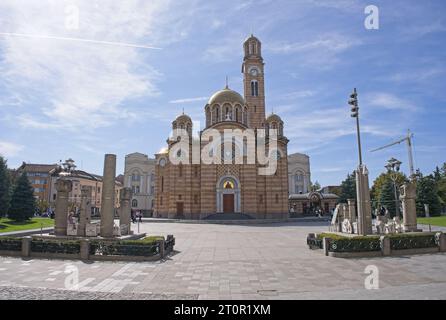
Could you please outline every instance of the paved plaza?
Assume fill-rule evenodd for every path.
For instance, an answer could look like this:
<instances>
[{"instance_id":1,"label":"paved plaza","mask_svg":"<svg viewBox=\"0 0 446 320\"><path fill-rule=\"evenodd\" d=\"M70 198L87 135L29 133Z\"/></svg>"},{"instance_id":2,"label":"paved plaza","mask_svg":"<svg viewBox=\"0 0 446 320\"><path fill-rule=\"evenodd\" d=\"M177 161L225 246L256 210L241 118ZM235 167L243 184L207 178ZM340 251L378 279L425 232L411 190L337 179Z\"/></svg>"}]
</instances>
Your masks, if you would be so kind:
<instances>
[{"instance_id":1,"label":"paved plaza","mask_svg":"<svg viewBox=\"0 0 446 320\"><path fill-rule=\"evenodd\" d=\"M216 299L446 299L446 253L395 257L351 259L325 257L320 250L314 251L307 249L306 237L309 232L327 231L327 222L301 222L278 224L242 225L195 224L187 223L154 223L144 222L140 229L150 235L162 235L173 234L176 238L175 254L163 261L138 263L118 262L91 262L10 258L0 256L0 299ZM364 281L368 275L364 271L368 265L375 265L379 271L379 290L365 290ZM78 287L71 287L77 276L79 280Z\"/></svg>"}]
</instances>

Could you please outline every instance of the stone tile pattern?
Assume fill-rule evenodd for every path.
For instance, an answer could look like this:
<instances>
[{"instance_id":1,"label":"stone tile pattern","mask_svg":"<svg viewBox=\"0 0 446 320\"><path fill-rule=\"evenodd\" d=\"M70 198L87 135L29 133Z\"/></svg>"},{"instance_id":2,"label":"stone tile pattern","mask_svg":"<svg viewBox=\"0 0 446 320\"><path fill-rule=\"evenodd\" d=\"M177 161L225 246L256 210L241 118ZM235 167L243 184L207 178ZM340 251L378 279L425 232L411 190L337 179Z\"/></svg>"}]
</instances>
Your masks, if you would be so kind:
<instances>
[{"instance_id":1,"label":"stone tile pattern","mask_svg":"<svg viewBox=\"0 0 446 320\"><path fill-rule=\"evenodd\" d=\"M144 299L148 297L152 299L313 299L446 299L446 253L379 258L345 259L326 257L319 251L308 250L305 238L309 232L328 231L327 223L307 222L303 223L249 225L242 226L230 225L165 223L144 223L140 226L142 231L150 235L160 235L174 234L176 238L175 254L163 261L134 263L118 262L102 262L84 263L80 261L46 260L25 260L0 256L0 298L5 299L14 299L25 297L28 291L30 299L51 298L78 299L84 297L92 297L98 299ZM365 290L364 283L367 276L364 271L367 265L376 265L379 271L379 290ZM76 266L80 272L78 290L65 290L66 272L68 266Z\"/></svg>"}]
</instances>

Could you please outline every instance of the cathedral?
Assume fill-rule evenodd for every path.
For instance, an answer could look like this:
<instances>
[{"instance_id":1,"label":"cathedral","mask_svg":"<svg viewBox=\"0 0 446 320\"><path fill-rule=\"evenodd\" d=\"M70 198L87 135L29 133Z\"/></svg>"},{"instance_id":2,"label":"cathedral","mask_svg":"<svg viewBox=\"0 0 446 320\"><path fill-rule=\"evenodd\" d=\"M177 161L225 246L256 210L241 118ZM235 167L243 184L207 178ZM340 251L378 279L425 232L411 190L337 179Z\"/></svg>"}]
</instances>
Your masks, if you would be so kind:
<instances>
[{"instance_id":1,"label":"cathedral","mask_svg":"<svg viewBox=\"0 0 446 320\"><path fill-rule=\"evenodd\" d=\"M198 162L173 163L171 154L176 152L177 139L167 139L168 146L155 155L155 196L154 217L194 219L221 218L223 214L231 217L242 216L260 219L283 218L288 217L288 193L289 187L288 176L287 147L288 141L283 132L284 123L278 115L272 114L266 117L265 110L264 63L261 52L261 42L252 35L243 43L244 55L242 66L244 89L243 95L231 90L228 86L212 95L204 108L206 120L205 127L194 140L202 150L205 145L204 138L209 131L223 132L228 129L246 131L251 129L255 136L254 149L242 147L242 156L245 161L252 154L257 161L260 140L264 142L266 153L275 157L276 169L272 174L265 175L259 174L259 170L264 164L246 161L242 163L223 161L219 163L206 163L200 158ZM172 130L182 129L192 134L192 119L183 113L172 122ZM189 157L193 151L192 145L187 151ZM259 141L259 132L264 132ZM226 161L226 150L222 157ZM233 150L240 147L234 144ZM270 131L276 133L270 135Z\"/></svg>"}]
</instances>

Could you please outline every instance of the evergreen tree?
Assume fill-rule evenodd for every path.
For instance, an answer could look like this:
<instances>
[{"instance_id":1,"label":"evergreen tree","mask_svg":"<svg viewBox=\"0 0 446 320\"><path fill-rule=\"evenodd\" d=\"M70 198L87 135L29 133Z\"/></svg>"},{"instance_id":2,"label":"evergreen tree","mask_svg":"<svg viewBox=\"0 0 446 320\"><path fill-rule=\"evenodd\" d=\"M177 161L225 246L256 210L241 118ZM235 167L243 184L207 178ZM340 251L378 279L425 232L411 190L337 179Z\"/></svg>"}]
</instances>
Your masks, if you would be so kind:
<instances>
[{"instance_id":1,"label":"evergreen tree","mask_svg":"<svg viewBox=\"0 0 446 320\"><path fill-rule=\"evenodd\" d=\"M442 177L441 172L438 166L436 166L436 168L433 173L434 178L436 182L439 182L440 181Z\"/></svg>"},{"instance_id":2,"label":"evergreen tree","mask_svg":"<svg viewBox=\"0 0 446 320\"><path fill-rule=\"evenodd\" d=\"M16 221L24 221L29 219L33 216L36 207L35 200L32 187L25 173L23 173L18 179L12 195L11 206L8 213L8 217Z\"/></svg>"},{"instance_id":3,"label":"evergreen tree","mask_svg":"<svg viewBox=\"0 0 446 320\"><path fill-rule=\"evenodd\" d=\"M395 195L394 185L392 180L388 177L389 178L385 179L380 189L378 200L379 206L384 206L388 211L390 215L390 217L395 217L396 210Z\"/></svg>"},{"instance_id":4,"label":"evergreen tree","mask_svg":"<svg viewBox=\"0 0 446 320\"><path fill-rule=\"evenodd\" d=\"M385 183L387 183L389 179L390 180L392 184L392 189L393 187L393 182L391 179L391 174L388 172L386 172L381 174L374 180L373 185L371 189L371 193L372 207L374 208L378 208L381 206L380 202L381 192ZM403 173L399 172L397 173L396 174L396 181L397 187L402 185L405 182L409 180L407 178ZM394 199L394 194L393 197Z\"/></svg>"},{"instance_id":5,"label":"evergreen tree","mask_svg":"<svg viewBox=\"0 0 446 320\"><path fill-rule=\"evenodd\" d=\"M356 201L356 181L355 174L354 172L352 173L347 175L346 179L341 183L341 192L339 200L340 203L347 203L347 199L355 199Z\"/></svg>"},{"instance_id":6,"label":"evergreen tree","mask_svg":"<svg viewBox=\"0 0 446 320\"><path fill-rule=\"evenodd\" d=\"M437 183L438 195L440 199L441 205L443 207L443 211L446 204L446 177L444 177Z\"/></svg>"},{"instance_id":7,"label":"evergreen tree","mask_svg":"<svg viewBox=\"0 0 446 320\"><path fill-rule=\"evenodd\" d=\"M310 186L311 191L317 191L321 189L321 187L318 181L317 181L313 184L312 182Z\"/></svg>"},{"instance_id":8,"label":"evergreen tree","mask_svg":"<svg viewBox=\"0 0 446 320\"><path fill-rule=\"evenodd\" d=\"M446 162L444 162L441 169L441 174L443 178L446 178Z\"/></svg>"},{"instance_id":9,"label":"evergreen tree","mask_svg":"<svg viewBox=\"0 0 446 320\"><path fill-rule=\"evenodd\" d=\"M2 217L6 216L9 208L10 201L11 181L9 172L7 166L6 160L1 156L0 157L0 217Z\"/></svg>"},{"instance_id":10,"label":"evergreen tree","mask_svg":"<svg viewBox=\"0 0 446 320\"><path fill-rule=\"evenodd\" d=\"M438 192L437 184L433 175L429 175L419 179L417 185L417 214L424 217L425 212L424 208L424 204L429 204L429 211L430 215L439 215L441 210L441 206L439 197Z\"/></svg>"}]
</instances>

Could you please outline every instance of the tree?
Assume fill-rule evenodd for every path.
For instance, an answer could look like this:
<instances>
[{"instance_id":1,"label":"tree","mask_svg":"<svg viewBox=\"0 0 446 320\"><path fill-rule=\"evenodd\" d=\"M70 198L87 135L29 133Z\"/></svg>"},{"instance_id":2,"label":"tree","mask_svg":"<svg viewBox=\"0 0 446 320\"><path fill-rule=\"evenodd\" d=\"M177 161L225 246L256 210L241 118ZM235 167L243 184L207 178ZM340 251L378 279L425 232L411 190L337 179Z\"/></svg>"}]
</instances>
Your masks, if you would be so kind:
<instances>
[{"instance_id":1,"label":"tree","mask_svg":"<svg viewBox=\"0 0 446 320\"><path fill-rule=\"evenodd\" d=\"M389 180L390 180L392 184L392 189L393 187L393 180L392 182L390 173L386 172L382 173L374 180L373 185L371 189L371 197L372 205L374 208L378 208L381 204L380 203L381 192L383 188L385 183ZM402 173L398 171L396 178L397 189L401 185L408 180L406 176ZM394 194L393 197L394 199Z\"/></svg>"},{"instance_id":2,"label":"tree","mask_svg":"<svg viewBox=\"0 0 446 320\"><path fill-rule=\"evenodd\" d=\"M311 191L317 191L321 189L321 186L317 180L314 184L312 182L310 186Z\"/></svg>"},{"instance_id":3,"label":"tree","mask_svg":"<svg viewBox=\"0 0 446 320\"><path fill-rule=\"evenodd\" d=\"M444 177L437 183L438 195L440 199L441 205L444 209L444 207L446 204L446 177Z\"/></svg>"},{"instance_id":4,"label":"tree","mask_svg":"<svg viewBox=\"0 0 446 320\"><path fill-rule=\"evenodd\" d=\"M423 217L425 213L424 204L429 204L429 211L430 215L439 215L441 210L441 206L439 197L438 192L437 184L433 175L429 175L418 179L417 188L417 202L416 200L417 208L417 214Z\"/></svg>"},{"instance_id":5,"label":"tree","mask_svg":"<svg viewBox=\"0 0 446 320\"><path fill-rule=\"evenodd\" d=\"M49 207L49 203L45 200L39 200L36 204L37 207L40 213L42 213L46 212Z\"/></svg>"},{"instance_id":6,"label":"tree","mask_svg":"<svg viewBox=\"0 0 446 320\"><path fill-rule=\"evenodd\" d=\"M356 181L355 174L354 172L352 173L347 175L346 179L341 183L341 192L339 200L340 203L346 203L348 199L356 199Z\"/></svg>"},{"instance_id":7,"label":"tree","mask_svg":"<svg viewBox=\"0 0 446 320\"><path fill-rule=\"evenodd\" d=\"M25 171L18 179L12 195L11 206L8 212L8 217L16 221L24 221L30 219L33 215L35 211L36 207L35 200L32 187L27 177Z\"/></svg>"},{"instance_id":8,"label":"tree","mask_svg":"<svg viewBox=\"0 0 446 320\"><path fill-rule=\"evenodd\" d=\"M446 178L446 162L444 162L441 168L441 174L443 178Z\"/></svg>"},{"instance_id":9,"label":"tree","mask_svg":"<svg viewBox=\"0 0 446 320\"><path fill-rule=\"evenodd\" d=\"M436 168L433 173L434 178L436 182L439 182L440 181L442 177L441 172L438 166L436 166Z\"/></svg>"},{"instance_id":10,"label":"tree","mask_svg":"<svg viewBox=\"0 0 446 320\"><path fill-rule=\"evenodd\" d=\"M9 172L7 166L7 162L1 155L0 158L0 217L2 217L6 216L9 208L11 192L11 180Z\"/></svg>"},{"instance_id":11,"label":"tree","mask_svg":"<svg viewBox=\"0 0 446 320\"><path fill-rule=\"evenodd\" d=\"M388 211L390 215L390 217L395 217L396 210L395 199L395 193L393 181L392 181L389 176L386 180L385 178L384 181L379 190L378 203L379 206L384 206Z\"/></svg>"}]
</instances>

